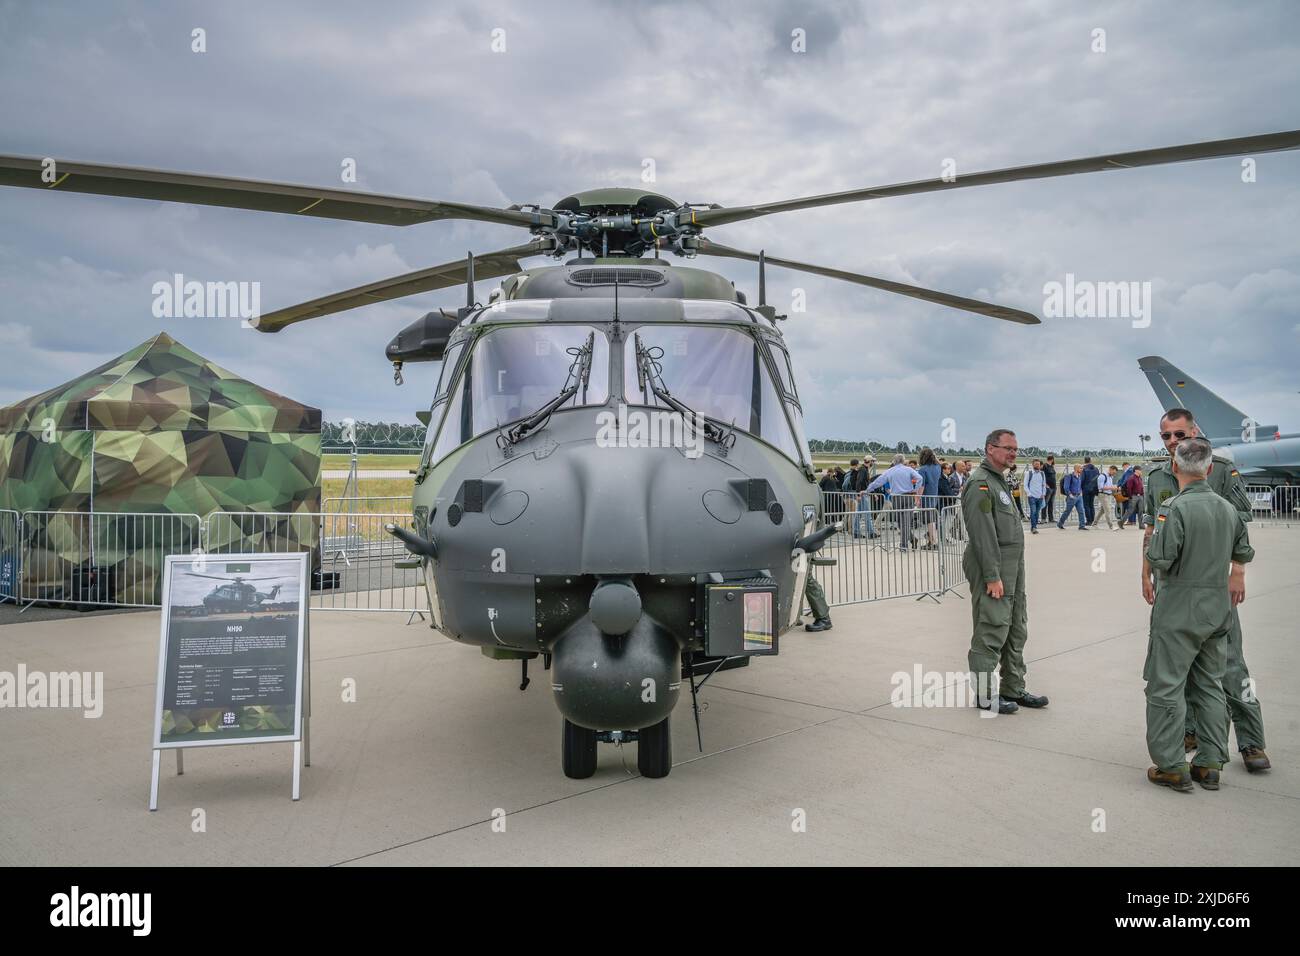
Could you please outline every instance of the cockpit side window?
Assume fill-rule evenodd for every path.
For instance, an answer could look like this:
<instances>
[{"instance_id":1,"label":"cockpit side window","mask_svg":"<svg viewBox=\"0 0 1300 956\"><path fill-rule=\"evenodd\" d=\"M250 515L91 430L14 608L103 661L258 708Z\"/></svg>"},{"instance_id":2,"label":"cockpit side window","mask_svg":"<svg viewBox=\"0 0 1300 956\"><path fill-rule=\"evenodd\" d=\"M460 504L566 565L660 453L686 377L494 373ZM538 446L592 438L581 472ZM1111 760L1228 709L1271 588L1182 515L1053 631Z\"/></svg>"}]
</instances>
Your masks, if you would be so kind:
<instances>
[{"instance_id":1,"label":"cockpit side window","mask_svg":"<svg viewBox=\"0 0 1300 956\"><path fill-rule=\"evenodd\" d=\"M443 399L446 395L453 377L461 354L464 348L464 342L459 342L447 349L444 355L437 388L435 394L435 403Z\"/></svg>"},{"instance_id":2,"label":"cockpit side window","mask_svg":"<svg viewBox=\"0 0 1300 956\"><path fill-rule=\"evenodd\" d=\"M794 382L793 374L788 353L784 348L769 340L767 343L785 395L797 403L798 397Z\"/></svg>"}]
</instances>

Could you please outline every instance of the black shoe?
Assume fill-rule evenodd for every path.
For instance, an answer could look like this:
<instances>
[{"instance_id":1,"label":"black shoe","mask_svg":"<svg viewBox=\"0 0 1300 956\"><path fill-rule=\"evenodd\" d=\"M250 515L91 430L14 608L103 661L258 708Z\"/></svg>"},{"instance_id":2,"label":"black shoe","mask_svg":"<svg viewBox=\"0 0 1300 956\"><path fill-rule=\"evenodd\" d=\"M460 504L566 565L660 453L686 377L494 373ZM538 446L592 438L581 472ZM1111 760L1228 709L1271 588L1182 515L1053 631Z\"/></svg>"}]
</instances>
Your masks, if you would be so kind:
<instances>
[{"instance_id":1,"label":"black shoe","mask_svg":"<svg viewBox=\"0 0 1300 956\"><path fill-rule=\"evenodd\" d=\"M805 630L811 632L818 632L828 630L832 628L832 621L828 618L821 618L813 621L812 623L805 625Z\"/></svg>"},{"instance_id":2,"label":"black shoe","mask_svg":"<svg viewBox=\"0 0 1300 956\"><path fill-rule=\"evenodd\" d=\"M1019 708L1018 704L1013 700L1005 698L999 696L997 700L997 714L1013 714L1017 712ZM982 710L991 710L991 704L977 698L977 707Z\"/></svg>"},{"instance_id":3,"label":"black shoe","mask_svg":"<svg viewBox=\"0 0 1300 956\"><path fill-rule=\"evenodd\" d=\"M1035 709L1047 707L1049 702L1048 697L1035 695L1026 692L1020 696L1004 698L1024 707Z\"/></svg>"},{"instance_id":4,"label":"black shoe","mask_svg":"<svg viewBox=\"0 0 1300 956\"><path fill-rule=\"evenodd\" d=\"M1035 535L1039 533L1037 529L1035 528L1036 529L1031 529L1031 533Z\"/></svg>"}]
</instances>

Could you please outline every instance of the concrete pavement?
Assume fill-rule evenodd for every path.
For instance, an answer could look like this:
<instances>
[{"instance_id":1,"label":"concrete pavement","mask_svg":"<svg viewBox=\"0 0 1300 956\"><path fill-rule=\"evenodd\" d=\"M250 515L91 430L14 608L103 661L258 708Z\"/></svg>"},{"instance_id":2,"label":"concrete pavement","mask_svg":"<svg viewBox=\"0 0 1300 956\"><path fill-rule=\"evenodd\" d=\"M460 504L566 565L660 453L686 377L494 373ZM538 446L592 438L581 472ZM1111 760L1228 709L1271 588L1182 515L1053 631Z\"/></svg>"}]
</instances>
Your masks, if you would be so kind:
<instances>
[{"instance_id":1,"label":"concrete pavement","mask_svg":"<svg viewBox=\"0 0 1300 956\"><path fill-rule=\"evenodd\" d=\"M0 709L0 864L785 864L1042 864L1223 865L1300 863L1300 648L1295 639L1300 597L1300 536L1287 529L1258 529L1243 615L1247 658L1259 686L1275 769L1252 777L1235 758L1218 793L1173 794L1145 782L1143 667L1148 610L1137 592L1138 532L1047 530L1029 540L1029 689L1052 697L1048 710L989 719L966 707L893 707L894 673L963 671L970 628L969 601L950 594L939 604L902 599L833 609L834 630L820 635L788 633L779 656L716 676L702 693L705 754L697 751L687 693L674 714L674 770L664 781L636 777L635 749L601 745L598 774L588 781L568 781L559 769L560 719L539 666L527 693L518 692L519 666L490 661L395 613L314 612L313 766L303 771L303 799L291 803L289 745L235 746L186 751L186 775L175 777L171 755L164 753L159 812L147 812L158 612L19 623L0 628L0 669L104 671L107 697L102 719L84 719L79 711ZM342 702L343 679L355 678L358 700ZM191 831L196 807L206 814L206 833Z\"/></svg>"}]
</instances>

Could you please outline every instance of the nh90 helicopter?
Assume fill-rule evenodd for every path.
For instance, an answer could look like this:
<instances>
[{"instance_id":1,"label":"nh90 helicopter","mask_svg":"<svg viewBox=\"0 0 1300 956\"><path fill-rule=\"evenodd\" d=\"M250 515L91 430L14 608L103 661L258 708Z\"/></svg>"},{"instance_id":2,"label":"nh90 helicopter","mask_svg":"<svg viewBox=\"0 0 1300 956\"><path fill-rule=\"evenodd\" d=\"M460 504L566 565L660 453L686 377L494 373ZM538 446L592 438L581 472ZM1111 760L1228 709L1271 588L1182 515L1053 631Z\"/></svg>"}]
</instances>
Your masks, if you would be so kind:
<instances>
[{"instance_id":1,"label":"nh90 helicopter","mask_svg":"<svg viewBox=\"0 0 1300 956\"><path fill-rule=\"evenodd\" d=\"M258 581L275 580L277 578L255 578L247 579L237 576L232 579L193 572L185 572L188 576L224 582L218 585L202 599L205 609L210 613L228 613L251 612L259 610L264 602L274 601L283 585L275 585L267 592L259 592L252 582Z\"/></svg>"},{"instance_id":2,"label":"nh90 helicopter","mask_svg":"<svg viewBox=\"0 0 1300 956\"><path fill-rule=\"evenodd\" d=\"M399 383L404 362L443 362L425 420L429 430L415 484L412 528L390 528L422 562L434 627L450 638L482 647L487 656L524 661L543 656L563 718L562 764L571 778L595 772L597 740L638 740L638 767L645 776L664 777L672 766L668 718L701 658L716 662L778 652L780 636L797 623L809 558L836 529L820 525L819 499L790 360L774 309L764 298L767 265L836 278L1006 321L1035 325L1040 319L1024 311L862 274L743 251L704 238L704 230L780 212L1022 180L1296 149L1300 130L909 182L733 208L680 202L641 189L611 188L578 193L548 208L532 205L497 208L133 168L0 156L0 184L231 207L402 226L446 218L520 225L534 236L525 244L420 270L263 315L254 324L264 332L366 304L463 284L468 289L464 308L431 312L398 333L386 347ZM758 303L751 305L723 276L659 259L660 252L740 259L759 263ZM474 281L505 278L484 305L476 302ZM567 262L525 270L518 260L541 254ZM667 423L673 440L653 441L654 422Z\"/></svg>"}]
</instances>

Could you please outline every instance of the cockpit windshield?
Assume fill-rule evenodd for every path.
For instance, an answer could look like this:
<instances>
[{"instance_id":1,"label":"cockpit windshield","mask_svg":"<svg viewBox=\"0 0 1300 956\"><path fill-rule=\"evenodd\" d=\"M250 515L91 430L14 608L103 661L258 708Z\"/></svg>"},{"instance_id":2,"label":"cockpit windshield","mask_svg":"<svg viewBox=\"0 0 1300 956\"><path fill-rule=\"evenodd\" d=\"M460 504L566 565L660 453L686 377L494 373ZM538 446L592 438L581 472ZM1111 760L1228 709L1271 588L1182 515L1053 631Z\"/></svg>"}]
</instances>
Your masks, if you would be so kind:
<instances>
[{"instance_id":1,"label":"cockpit windshield","mask_svg":"<svg viewBox=\"0 0 1300 956\"><path fill-rule=\"evenodd\" d=\"M641 325L636 333L648 348L663 349L657 361L664 385L672 396L692 410L722 424L742 429L769 442L795 461L801 461L801 446L790 426L782 400L756 338L742 331L724 326ZM643 388L639 385L635 349L624 346L624 399L631 404L668 407L648 384Z\"/></svg>"},{"instance_id":2,"label":"cockpit windshield","mask_svg":"<svg viewBox=\"0 0 1300 956\"><path fill-rule=\"evenodd\" d=\"M543 325L495 327L478 338L463 372L451 390L444 414L440 408L434 410L433 423L443 422L426 463L434 463L474 436L533 415L562 392L577 354L591 340L592 350L589 377L561 408L605 404L609 394L609 344L604 332L591 326Z\"/></svg>"}]
</instances>

